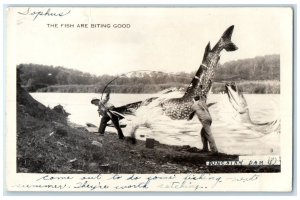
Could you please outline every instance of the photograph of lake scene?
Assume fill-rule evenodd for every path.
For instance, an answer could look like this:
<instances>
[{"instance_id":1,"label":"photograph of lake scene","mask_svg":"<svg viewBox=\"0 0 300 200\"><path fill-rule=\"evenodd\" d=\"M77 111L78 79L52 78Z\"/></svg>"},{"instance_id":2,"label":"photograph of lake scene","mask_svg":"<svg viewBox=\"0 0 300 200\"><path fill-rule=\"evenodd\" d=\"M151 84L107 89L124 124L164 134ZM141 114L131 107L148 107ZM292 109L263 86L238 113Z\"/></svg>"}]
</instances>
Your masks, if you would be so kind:
<instances>
[{"instance_id":1,"label":"photograph of lake scene","mask_svg":"<svg viewBox=\"0 0 300 200\"><path fill-rule=\"evenodd\" d=\"M16 83L16 173L79 174L222 174L241 173L278 174L282 172L281 157L283 150L281 145L282 125L282 93L286 88L282 87L282 59L286 57L281 48L282 35L281 16L276 9L249 9L246 15L243 9L231 8L220 10L216 8L187 8L160 8L154 9L131 8L115 10L111 9L58 8L54 7L49 10L40 7L43 11L62 13L61 16L36 15L39 8L19 7L11 16L13 21L11 31L13 55Z\"/></svg>"}]
</instances>

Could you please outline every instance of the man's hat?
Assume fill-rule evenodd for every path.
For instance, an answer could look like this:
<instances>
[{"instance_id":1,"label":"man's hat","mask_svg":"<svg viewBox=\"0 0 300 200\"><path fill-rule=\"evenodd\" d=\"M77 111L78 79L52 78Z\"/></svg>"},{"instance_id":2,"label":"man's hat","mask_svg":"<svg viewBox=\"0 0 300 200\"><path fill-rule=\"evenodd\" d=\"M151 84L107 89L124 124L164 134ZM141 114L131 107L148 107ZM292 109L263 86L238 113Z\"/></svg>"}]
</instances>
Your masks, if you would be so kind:
<instances>
[{"instance_id":1,"label":"man's hat","mask_svg":"<svg viewBox=\"0 0 300 200\"><path fill-rule=\"evenodd\" d=\"M91 100L91 104L92 103L95 101L100 101L100 99L96 98L94 98Z\"/></svg>"}]
</instances>

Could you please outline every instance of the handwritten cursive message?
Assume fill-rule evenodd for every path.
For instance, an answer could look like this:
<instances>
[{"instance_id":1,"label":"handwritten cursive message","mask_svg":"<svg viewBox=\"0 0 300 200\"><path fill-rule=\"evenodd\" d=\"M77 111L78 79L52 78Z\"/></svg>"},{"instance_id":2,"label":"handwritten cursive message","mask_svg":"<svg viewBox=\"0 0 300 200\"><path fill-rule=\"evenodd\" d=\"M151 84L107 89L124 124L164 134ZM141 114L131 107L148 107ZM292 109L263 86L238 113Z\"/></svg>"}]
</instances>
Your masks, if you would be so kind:
<instances>
[{"instance_id":1,"label":"handwritten cursive message","mask_svg":"<svg viewBox=\"0 0 300 200\"><path fill-rule=\"evenodd\" d=\"M70 14L71 10L70 10L66 12L59 12L51 11L51 8L49 8L45 11L40 10L36 9L34 10L31 8L26 8L28 9L23 12L18 12L18 14L23 15L28 15L33 17L33 21L37 19L39 16L48 17L62 17L67 15Z\"/></svg>"},{"instance_id":2,"label":"handwritten cursive message","mask_svg":"<svg viewBox=\"0 0 300 200\"><path fill-rule=\"evenodd\" d=\"M214 174L155 174L151 175L129 174L108 174L104 175L100 174L90 175L59 175L55 174L51 175L42 175L35 179L29 183L23 183L21 182L12 186L13 190L22 191L155 191L200 191L211 190L215 188L221 187L224 185L233 183L237 184L258 183L260 176L259 174L243 174L237 177L233 175L229 177L223 177L222 175Z\"/></svg>"}]
</instances>

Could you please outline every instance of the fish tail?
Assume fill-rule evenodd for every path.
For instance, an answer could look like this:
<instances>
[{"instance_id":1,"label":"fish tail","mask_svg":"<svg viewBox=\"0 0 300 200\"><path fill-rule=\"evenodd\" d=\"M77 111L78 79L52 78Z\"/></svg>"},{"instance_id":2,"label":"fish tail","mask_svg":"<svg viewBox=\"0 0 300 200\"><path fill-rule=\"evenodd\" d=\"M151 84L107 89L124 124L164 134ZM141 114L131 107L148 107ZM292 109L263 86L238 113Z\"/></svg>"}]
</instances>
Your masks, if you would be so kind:
<instances>
[{"instance_id":1,"label":"fish tail","mask_svg":"<svg viewBox=\"0 0 300 200\"><path fill-rule=\"evenodd\" d=\"M238 48L231 40L232 35L234 27L234 25L233 25L229 27L223 34L221 38L223 48L227 51L234 51L238 49Z\"/></svg>"},{"instance_id":2,"label":"fish tail","mask_svg":"<svg viewBox=\"0 0 300 200\"><path fill-rule=\"evenodd\" d=\"M238 48L234 43L230 42L230 43L225 44L224 49L227 51L234 51L238 49Z\"/></svg>"}]
</instances>

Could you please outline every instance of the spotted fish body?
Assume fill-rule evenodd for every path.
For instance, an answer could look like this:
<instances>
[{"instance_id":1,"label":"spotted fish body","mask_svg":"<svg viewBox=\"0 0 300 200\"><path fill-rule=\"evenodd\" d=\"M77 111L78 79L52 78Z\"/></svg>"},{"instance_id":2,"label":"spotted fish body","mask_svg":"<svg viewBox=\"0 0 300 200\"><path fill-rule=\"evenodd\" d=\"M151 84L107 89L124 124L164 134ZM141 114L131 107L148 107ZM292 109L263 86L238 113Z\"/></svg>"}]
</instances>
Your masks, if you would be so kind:
<instances>
[{"instance_id":1,"label":"spotted fish body","mask_svg":"<svg viewBox=\"0 0 300 200\"><path fill-rule=\"evenodd\" d=\"M180 98L172 98L164 99L157 105L161 107L164 114L174 120L178 120L187 119L191 112L192 112L191 107L193 103L193 97L197 95L206 97L208 92L211 88L214 78L214 73L219 61L221 52L224 48L227 51L234 51L238 48L231 42L231 38L234 26L230 26L223 34L222 36L215 46L211 50L210 43L206 46L205 51L202 62L195 75L183 96ZM144 102L137 102L125 105L118 108L119 112L128 114L132 113L140 107L144 105L148 105L150 101L157 99L158 97L145 100Z\"/></svg>"},{"instance_id":2,"label":"spotted fish body","mask_svg":"<svg viewBox=\"0 0 300 200\"><path fill-rule=\"evenodd\" d=\"M238 50L234 43L231 42L231 38L234 26L230 26L223 34L221 38L212 50L209 42L207 46L206 45L205 52L203 58L202 63L199 68L182 98L174 98L163 101L161 104L165 115L169 116L172 119L178 120L183 119L188 119L189 114L192 112L191 107L193 103L193 97L198 95L204 97L206 97L208 93L211 88L214 78L214 73L219 61L221 52L224 48L227 51L233 51Z\"/></svg>"}]
</instances>

